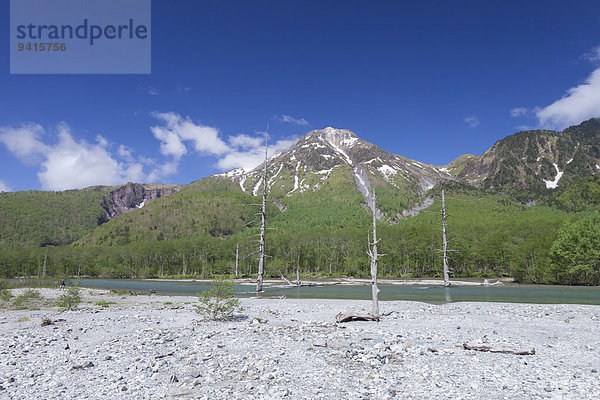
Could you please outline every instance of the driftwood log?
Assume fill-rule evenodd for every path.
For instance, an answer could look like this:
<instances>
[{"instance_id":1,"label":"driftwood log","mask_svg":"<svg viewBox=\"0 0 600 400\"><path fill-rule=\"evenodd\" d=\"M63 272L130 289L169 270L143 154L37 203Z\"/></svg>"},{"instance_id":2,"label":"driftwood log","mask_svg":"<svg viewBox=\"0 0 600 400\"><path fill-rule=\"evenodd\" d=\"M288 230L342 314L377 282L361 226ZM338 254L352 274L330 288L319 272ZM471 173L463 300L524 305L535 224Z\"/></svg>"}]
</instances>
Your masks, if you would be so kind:
<instances>
[{"instance_id":1,"label":"driftwood log","mask_svg":"<svg viewBox=\"0 0 600 400\"><path fill-rule=\"evenodd\" d=\"M290 282L281 272L280 270L280 276L282 280L286 282L289 286L296 286Z\"/></svg>"},{"instance_id":2,"label":"driftwood log","mask_svg":"<svg viewBox=\"0 0 600 400\"><path fill-rule=\"evenodd\" d=\"M379 321L380 317L370 314L351 312L347 313L340 313L335 317L337 323L341 323L353 321Z\"/></svg>"},{"instance_id":3,"label":"driftwood log","mask_svg":"<svg viewBox=\"0 0 600 400\"><path fill-rule=\"evenodd\" d=\"M535 348L515 348L507 346L500 345L496 345L481 343L464 343L463 348L467 350L472 350L485 352L500 353L512 354L519 355L535 355Z\"/></svg>"}]
</instances>

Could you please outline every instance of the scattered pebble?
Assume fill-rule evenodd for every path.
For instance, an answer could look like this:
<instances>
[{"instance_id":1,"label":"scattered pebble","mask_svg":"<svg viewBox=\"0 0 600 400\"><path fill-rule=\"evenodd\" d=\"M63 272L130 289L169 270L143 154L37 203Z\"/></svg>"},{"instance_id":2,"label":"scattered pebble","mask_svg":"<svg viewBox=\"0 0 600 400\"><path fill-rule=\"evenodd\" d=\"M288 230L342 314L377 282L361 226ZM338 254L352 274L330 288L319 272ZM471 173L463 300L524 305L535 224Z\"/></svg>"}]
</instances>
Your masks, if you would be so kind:
<instances>
[{"instance_id":1,"label":"scattered pebble","mask_svg":"<svg viewBox=\"0 0 600 400\"><path fill-rule=\"evenodd\" d=\"M0 390L2 398L83 398L130 399L175 398L222 399L324 399L337 398L360 399L495 398L553 398L570 399L593 398L600 392L596 355L599 306L481 303L451 303L439 306L415 302L379 302L383 317L380 322L354 322L334 324L335 314L344 311L369 312L369 301L270 299L242 299L243 316L232 322L202 322L193 307L196 297L137 296L110 297L118 303L102 310L90 305L107 296L94 295L91 290L78 310L59 313L55 310L25 311L4 311L0 314L6 323L0 324ZM462 349L465 342L540 349L534 356L476 352ZM40 326L39 320L50 313L53 320L62 322L49 329ZM164 302L171 302L177 306L165 307Z\"/></svg>"}]
</instances>

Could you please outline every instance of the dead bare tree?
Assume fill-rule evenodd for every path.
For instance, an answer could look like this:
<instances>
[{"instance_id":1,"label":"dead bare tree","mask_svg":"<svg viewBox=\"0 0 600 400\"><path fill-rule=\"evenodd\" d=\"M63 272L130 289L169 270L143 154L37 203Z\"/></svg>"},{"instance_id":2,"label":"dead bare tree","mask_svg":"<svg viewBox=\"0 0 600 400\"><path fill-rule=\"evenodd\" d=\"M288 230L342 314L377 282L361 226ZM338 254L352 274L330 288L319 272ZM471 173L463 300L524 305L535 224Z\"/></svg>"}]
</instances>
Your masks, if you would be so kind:
<instances>
[{"instance_id":1,"label":"dead bare tree","mask_svg":"<svg viewBox=\"0 0 600 400\"><path fill-rule=\"evenodd\" d=\"M44 256L44 260L42 272L42 277L46 277L47 263L47 251L46 251Z\"/></svg>"},{"instance_id":2,"label":"dead bare tree","mask_svg":"<svg viewBox=\"0 0 600 400\"><path fill-rule=\"evenodd\" d=\"M368 248L367 253L371 260L370 269L371 267L372 303L372 310L371 314L351 312L336 314L336 322L341 323L353 321L379 321L380 317L378 303L378 295L379 291L377 283L378 262L378 257L385 255L378 253L377 245L381 239L377 238L376 228L377 214L375 190L373 189L371 194L370 205L369 205L372 211L373 221L373 234L372 243L368 234Z\"/></svg>"},{"instance_id":3,"label":"dead bare tree","mask_svg":"<svg viewBox=\"0 0 600 400\"><path fill-rule=\"evenodd\" d=\"M445 200L445 196L443 188L442 191L442 208L441 212L442 216L442 225L443 247L443 266L444 282L444 286L450 286L448 267L448 261L447 252L448 254L446 231L446 217Z\"/></svg>"},{"instance_id":4,"label":"dead bare tree","mask_svg":"<svg viewBox=\"0 0 600 400\"><path fill-rule=\"evenodd\" d=\"M259 259L257 283L257 292L261 292L263 287L263 279L265 259L265 241L266 219L266 209L267 187L268 146L268 133L269 125L267 125L267 130L265 133L265 158L264 162L263 185L263 191L261 211L261 224L259 248Z\"/></svg>"},{"instance_id":5,"label":"dead bare tree","mask_svg":"<svg viewBox=\"0 0 600 400\"><path fill-rule=\"evenodd\" d=\"M372 303L372 310L371 314L359 313L354 312L340 313L336 316L336 322L340 323L352 321L379 321L380 317L378 303L378 295L379 291L377 283L378 263L377 265L378 257L386 255L384 254L379 254L377 246L381 239L377 239L376 224L377 218L376 197L374 187L371 193L370 204L369 205L372 211L373 221L373 232L372 243L368 234L368 248L367 253L371 260L370 269L371 267Z\"/></svg>"},{"instance_id":6,"label":"dead bare tree","mask_svg":"<svg viewBox=\"0 0 600 400\"><path fill-rule=\"evenodd\" d=\"M298 255L297 267L296 276L297 280L296 281L297 286L301 286L300 273L300 262L299 264L300 255Z\"/></svg>"},{"instance_id":7,"label":"dead bare tree","mask_svg":"<svg viewBox=\"0 0 600 400\"><path fill-rule=\"evenodd\" d=\"M447 226L446 221L447 216L445 202L446 199L444 190L442 188L441 195L441 211L421 211L427 213L441 214L442 218L442 249L436 251L441 251L443 259L443 266L444 286L448 287L452 284L449 279L448 253L455 250L448 250L447 230ZM460 199L453 199L456 200L462 200Z\"/></svg>"},{"instance_id":8,"label":"dead bare tree","mask_svg":"<svg viewBox=\"0 0 600 400\"><path fill-rule=\"evenodd\" d=\"M235 277L237 280L238 276L238 269L239 251L239 243L237 243L236 246L236 251L235 268Z\"/></svg>"},{"instance_id":9,"label":"dead bare tree","mask_svg":"<svg viewBox=\"0 0 600 400\"><path fill-rule=\"evenodd\" d=\"M377 238L376 225L376 197L374 187L372 191L371 202L372 202L371 206L373 221L373 241L371 245L369 238L369 249L367 252L371 260L370 268L371 272L372 298L373 303L372 306L372 316L379 319L378 295L379 291L377 283L378 261L379 254L378 253L377 244L381 240Z\"/></svg>"}]
</instances>

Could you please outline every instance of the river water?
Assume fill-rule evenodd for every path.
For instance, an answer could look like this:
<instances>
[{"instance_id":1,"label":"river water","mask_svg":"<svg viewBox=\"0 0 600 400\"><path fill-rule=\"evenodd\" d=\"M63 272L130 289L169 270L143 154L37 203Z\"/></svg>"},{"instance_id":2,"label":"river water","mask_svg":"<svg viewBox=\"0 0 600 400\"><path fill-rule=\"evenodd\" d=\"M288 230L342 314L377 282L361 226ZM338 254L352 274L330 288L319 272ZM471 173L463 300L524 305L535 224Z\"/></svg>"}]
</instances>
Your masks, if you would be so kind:
<instances>
[{"instance_id":1,"label":"river water","mask_svg":"<svg viewBox=\"0 0 600 400\"><path fill-rule=\"evenodd\" d=\"M563 286L506 284L501 286L455 286L446 288L442 286L426 286L380 285L381 292L378 298L383 301L398 300L418 301L436 304L465 301L474 302L500 302L550 304L587 304L600 305L600 287L581 287ZM141 293L146 293L151 290L155 290L157 294L180 295L196 295L202 291L210 289L210 286L200 282L158 281L127 279L81 279L73 282L79 282L83 287L135 291ZM322 286L283 288L279 287L267 288L257 296L267 297L284 295L288 298L356 299L371 300L371 286L349 285L333 285L331 286ZM245 297L257 297L254 286L234 286L236 296Z\"/></svg>"}]
</instances>

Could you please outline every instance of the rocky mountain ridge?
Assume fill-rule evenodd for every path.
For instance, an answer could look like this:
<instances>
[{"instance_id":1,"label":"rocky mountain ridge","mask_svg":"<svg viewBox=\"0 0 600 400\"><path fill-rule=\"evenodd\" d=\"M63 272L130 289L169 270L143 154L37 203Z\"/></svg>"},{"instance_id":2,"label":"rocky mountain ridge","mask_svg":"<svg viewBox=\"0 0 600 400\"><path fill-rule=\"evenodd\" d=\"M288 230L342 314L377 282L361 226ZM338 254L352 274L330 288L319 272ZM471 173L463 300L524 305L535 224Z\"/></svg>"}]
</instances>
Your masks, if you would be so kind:
<instances>
[{"instance_id":1,"label":"rocky mountain ridge","mask_svg":"<svg viewBox=\"0 0 600 400\"><path fill-rule=\"evenodd\" d=\"M389 153L377 146L363 140L350 130L328 127L323 129L314 130L302 137L288 150L272 157L268 162L268 189L272 200L281 205L280 209L284 209L287 201L291 198L307 192L316 192L333 177L340 179L338 175L347 172L353 178L346 183L353 186L362 194L365 204L370 204L371 189L376 186L378 195L382 190L392 193L402 192L410 199L404 202L390 218L402 217L402 213L407 214L415 204L424 200L425 193L440 181L453 179L451 175L441 167L434 166ZM218 175L236 181L243 192L256 196L262 193L262 177L264 170L264 163L249 172L239 169Z\"/></svg>"},{"instance_id":2,"label":"rocky mountain ridge","mask_svg":"<svg viewBox=\"0 0 600 400\"><path fill-rule=\"evenodd\" d=\"M150 202L158 198L171 195L175 193L179 190L179 185L168 185L152 184L144 185L130 182L111 191L108 195L103 198L102 207L104 209L106 221L110 220L117 217L122 214L130 212L141 208Z\"/></svg>"},{"instance_id":3,"label":"rocky mountain ridge","mask_svg":"<svg viewBox=\"0 0 600 400\"><path fill-rule=\"evenodd\" d=\"M465 155L458 158L445 167L455 179L479 187L502 190L507 188L519 190L542 191L546 189L552 190L571 183L575 178L600 174L600 119L594 118L560 132L545 130L522 131L499 140L481 156Z\"/></svg>"},{"instance_id":4,"label":"rocky mountain ridge","mask_svg":"<svg viewBox=\"0 0 600 400\"><path fill-rule=\"evenodd\" d=\"M335 169L349 170L354 178L354 186L360 191L367 202L371 188L376 186L384 190L400 191L411 194L414 203L404 205L411 207L424 200L425 193L439 183L453 181L480 188L503 190L508 189L539 191L556 189L560 185L566 185L577 177L600 174L600 119L592 119L562 131L536 130L519 132L497 141L492 147L480 156L469 154L462 155L445 166L431 165L390 153L360 138L350 130L327 127L309 132L288 150L273 157L268 162L268 187L272 199L285 202L285 198L308 191L315 191L327 181ZM243 192L257 196L262 190L263 164L248 172L240 169L217 175L226 177L238 183Z\"/></svg>"}]
</instances>

